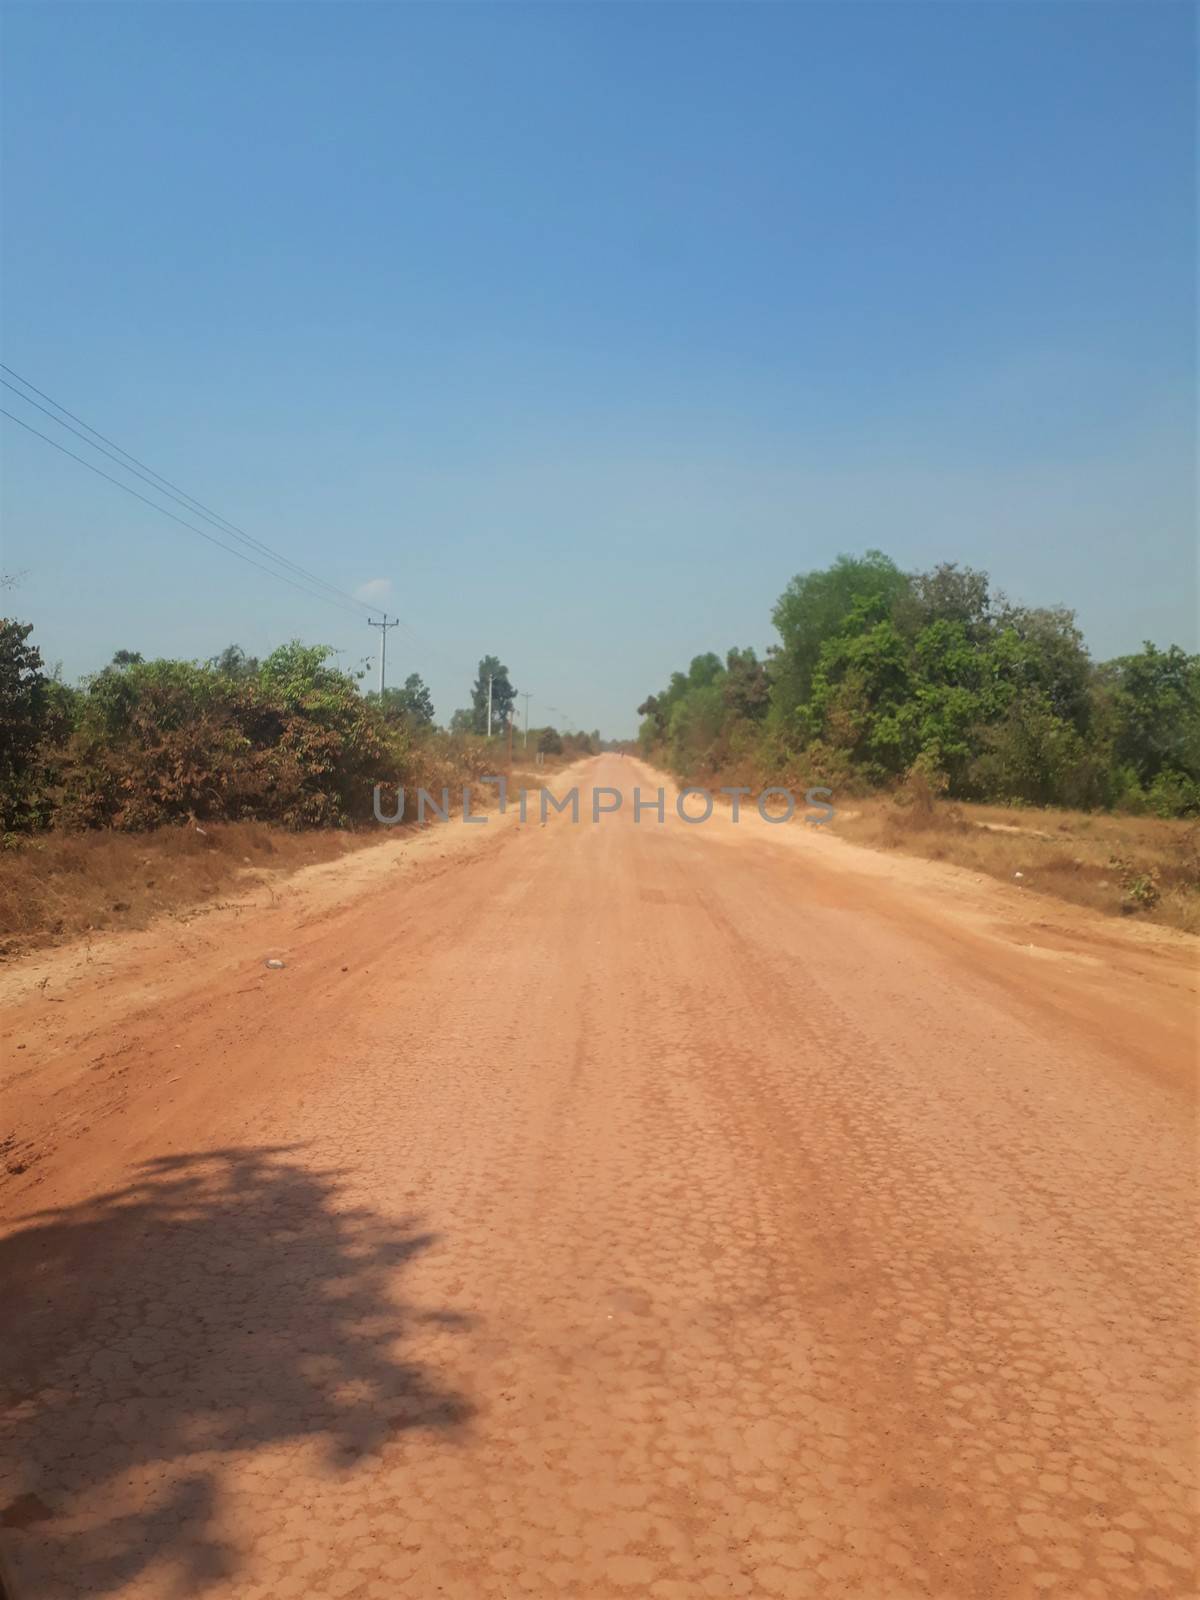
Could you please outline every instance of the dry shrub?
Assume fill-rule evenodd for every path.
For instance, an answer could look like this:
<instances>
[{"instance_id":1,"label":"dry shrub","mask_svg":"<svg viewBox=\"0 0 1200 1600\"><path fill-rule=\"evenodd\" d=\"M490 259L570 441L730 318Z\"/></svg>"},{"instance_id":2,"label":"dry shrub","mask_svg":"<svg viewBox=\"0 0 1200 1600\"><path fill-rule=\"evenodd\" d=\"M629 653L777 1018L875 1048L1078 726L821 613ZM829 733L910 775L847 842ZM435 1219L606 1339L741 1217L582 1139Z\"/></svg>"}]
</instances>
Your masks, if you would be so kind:
<instances>
[{"instance_id":1,"label":"dry shrub","mask_svg":"<svg viewBox=\"0 0 1200 1600\"><path fill-rule=\"evenodd\" d=\"M113 829L52 830L30 835L7 835L8 848L0 849L0 956L100 930L140 928L162 914L177 914L223 895L235 902L239 892L264 873L285 874L397 835L395 829L368 822L360 828L291 829L263 822L189 821L133 834ZM452 816L456 813L464 785L472 790L474 811L493 809L497 799L496 786L473 783L482 772L497 768L496 750L483 747L483 741L437 739L422 749L418 783L439 799L442 787L450 789ZM513 773L513 786L540 787L541 779L528 772ZM385 787L380 801L386 815L394 805L394 791ZM406 811L415 815L417 783L408 788Z\"/></svg>"},{"instance_id":2,"label":"dry shrub","mask_svg":"<svg viewBox=\"0 0 1200 1600\"><path fill-rule=\"evenodd\" d=\"M948 784L945 775L936 769L924 764L916 764L909 772L903 784L894 795L884 819L881 843L894 848L913 835L960 833L967 826L958 807L946 803L943 798ZM938 859L944 852L938 846Z\"/></svg>"},{"instance_id":3,"label":"dry shrub","mask_svg":"<svg viewBox=\"0 0 1200 1600\"><path fill-rule=\"evenodd\" d=\"M1184 825L1171 841L1171 859L1164 864L1162 871L1165 882L1176 888L1200 891L1200 823L1191 821ZM1174 833L1174 826L1168 822L1168 826Z\"/></svg>"}]
</instances>

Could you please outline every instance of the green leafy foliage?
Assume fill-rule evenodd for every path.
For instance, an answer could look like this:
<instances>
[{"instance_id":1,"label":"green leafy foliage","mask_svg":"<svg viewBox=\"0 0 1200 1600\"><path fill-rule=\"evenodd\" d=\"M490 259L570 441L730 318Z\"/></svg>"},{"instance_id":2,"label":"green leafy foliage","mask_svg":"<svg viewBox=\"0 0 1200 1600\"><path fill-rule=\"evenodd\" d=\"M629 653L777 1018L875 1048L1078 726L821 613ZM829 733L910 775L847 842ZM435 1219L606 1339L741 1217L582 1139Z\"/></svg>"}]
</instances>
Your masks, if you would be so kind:
<instances>
[{"instance_id":1,"label":"green leafy foliage","mask_svg":"<svg viewBox=\"0 0 1200 1600\"><path fill-rule=\"evenodd\" d=\"M1121 908L1124 913L1153 910L1161 898L1158 874L1153 869L1147 870L1124 857L1114 855L1110 860L1110 867L1116 872L1122 893Z\"/></svg>"},{"instance_id":2,"label":"green leafy foliage","mask_svg":"<svg viewBox=\"0 0 1200 1600\"><path fill-rule=\"evenodd\" d=\"M1131 801L1143 800L1147 808L1159 815L1200 815L1200 658L1174 646L1162 651L1147 641L1140 653L1115 659L1100 670L1102 687L1108 698L1115 760L1125 775Z\"/></svg>"},{"instance_id":3,"label":"green leafy foliage","mask_svg":"<svg viewBox=\"0 0 1200 1600\"><path fill-rule=\"evenodd\" d=\"M380 707L389 721L400 721L415 731L433 727L435 716L432 695L419 674L413 673L407 678L403 687L385 689L381 695L376 692L368 694L366 698Z\"/></svg>"},{"instance_id":4,"label":"green leafy foliage","mask_svg":"<svg viewBox=\"0 0 1200 1600\"><path fill-rule=\"evenodd\" d=\"M39 819L38 771L40 746L46 734L51 714L51 688L38 648L28 642L32 626L6 618L0 621L0 830L7 834L29 825Z\"/></svg>"},{"instance_id":5,"label":"green leafy foliage","mask_svg":"<svg viewBox=\"0 0 1200 1600\"><path fill-rule=\"evenodd\" d=\"M662 757L679 774L700 777L731 767L767 782L800 775L845 787L899 786L915 772L953 798L1093 807L1122 806L1174 816L1200 813L1200 658L1147 644L1141 653L1096 667L1069 609L1019 606L992 592L988 574L947 562L925 573L905 574L881 551L839 557L826 569L795 577L772 612L780 642L761 663L752 650L700 656L639 706L641 749Z\"/></svg>"},{"instance_id":6,"label":"green leafy foliage","mask_svg":"<svg viewBox=\"0 0 1200 1600\"><path fill-rule=\"evenodd\" d=\"M477 679L472 688L471 731L478 735L487 735L488 729L489 680L491 697L491 732L496 734L510 722L516 691L510 681L507 669L496 656L490 655L480 659Z\"/></svg>"}]
</instances>

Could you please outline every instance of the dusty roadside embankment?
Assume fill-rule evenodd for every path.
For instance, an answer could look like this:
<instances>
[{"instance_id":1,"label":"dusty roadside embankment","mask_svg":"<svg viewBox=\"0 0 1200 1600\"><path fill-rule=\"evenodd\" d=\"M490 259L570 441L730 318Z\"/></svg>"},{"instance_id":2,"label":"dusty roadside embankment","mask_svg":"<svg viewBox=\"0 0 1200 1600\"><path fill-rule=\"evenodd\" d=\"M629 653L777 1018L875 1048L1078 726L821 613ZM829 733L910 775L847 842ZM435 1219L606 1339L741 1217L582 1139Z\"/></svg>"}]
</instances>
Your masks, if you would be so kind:
<instances>
[{"instance_id":1,"label":"dusty roadside embankment","mask_svg":"<svg viewBox=\"0 0 1200 1600\"><path fill-rule=\"evenodd\" d=\"M76 831L51 829L20 836L0 853L0 960L17 959L40 947L65 945L77 939L105 942L109 935L139 930L166 916L186 921L223 909L254 909L257 889L274 890L307 867L340 860L394 835L373 821L350 828L327 827L292 830L267 822L197 822L193 820L139 831L99 828ZM473 810L485 814L496 807L496 784L466 781ZM509 784L539 785L552 769L522 770L518 767L506 776ZM394 788L380 793L381 815L388 816L397 802ZM462 782L446 789L452 814L460 812ZM443 789L431 778L430 800L441 806ZM417 786L408 787L409 814L417 808Z\"/></svg>"},{"instance_id":2,"label":"dusty roadside embankment","mask_svg":"<svg viewBox=\"0 0 1200 1600\"><path fill-rule=\"evenodd\" d=\"M954 865L1036 894L1139 923L1158 924L1200 937L1200 818L1174 818L1029 806L1009 806L945 800L917 777L896 791L844 796L822 789L821 795L832 798L835 814L824 833L888 853ZM708 788L720 797L722 777L707 780ZM660 781L677 782L661 772Z\"/></svg>"}]
</instances>

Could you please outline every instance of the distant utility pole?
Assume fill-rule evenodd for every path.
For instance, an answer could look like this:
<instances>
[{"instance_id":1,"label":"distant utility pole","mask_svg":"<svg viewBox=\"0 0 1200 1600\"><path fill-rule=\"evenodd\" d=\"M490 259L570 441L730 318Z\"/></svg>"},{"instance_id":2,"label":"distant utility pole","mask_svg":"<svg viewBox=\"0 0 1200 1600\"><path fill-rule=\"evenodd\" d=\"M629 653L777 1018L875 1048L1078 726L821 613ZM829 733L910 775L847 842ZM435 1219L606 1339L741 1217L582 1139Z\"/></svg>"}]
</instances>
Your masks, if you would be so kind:
<instances>
[{"instance_id":1,"label":"distant utility pole","mask_svg":"<svg viewBox=\"0 0 1200 1600\"><path fill-rule=\"evenodd\" d=\"M492 734L493 681L493 675L489 673L488 683L487 726L487 736L490 741Z\"/></svg>"},{"instance_id":2,"label":"distant utility pole","mask_svg":"<svg viewBox=\"0 0 1200 1600\"><path fill-rule=\"evenodd\" d=\"M531 697L531 692L523 692L522 697L526 701L525 710L524 725L523 748L527 748L528 743L529 721L529 704Z\"/></svg>"},{"instance_id":3,"label":"distant utility pole","mask_svg":"<svg viewBox=\"0 0 1200 1600\"><path fill-rule=\"evenodd\" d=\"M388 620L387 612L384 612L382 622L377 622L368 618L369 625L381 628L381 650L379 668L379 692L381 699L385 690L386 678L386 636L389 629L399 625L398 619Z\"/></svg>"}]
</instances>

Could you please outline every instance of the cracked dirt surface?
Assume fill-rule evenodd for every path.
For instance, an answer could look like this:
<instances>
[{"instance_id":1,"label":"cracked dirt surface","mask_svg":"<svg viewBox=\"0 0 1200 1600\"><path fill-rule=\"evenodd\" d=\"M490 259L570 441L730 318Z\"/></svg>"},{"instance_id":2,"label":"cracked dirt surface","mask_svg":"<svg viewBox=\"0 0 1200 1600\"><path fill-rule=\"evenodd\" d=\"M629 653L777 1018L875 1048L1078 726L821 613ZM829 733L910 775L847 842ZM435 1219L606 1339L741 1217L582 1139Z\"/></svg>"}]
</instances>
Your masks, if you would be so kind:
<instances>
[{"instance_id":1,"label":"cracked dirt surface","mask_svg":"<svg viewBox=\"0 0 1200 1600\"><path fill-rule=\"evenodd\" d=\"M618 1596L1134 1600L1195 1594L1195 943L1158 929L1155 937L984 882L720 812L704 827L632 819L628 805L600 823L452 825L362 854L249 914L157 930L93 954L59 952L4 976L6 1117L3 1540L18 1600L90 1595L164 1597ZM600 757L583 781L626 788L659 781L634 761Z\"/></svg>"}]
</instances>

